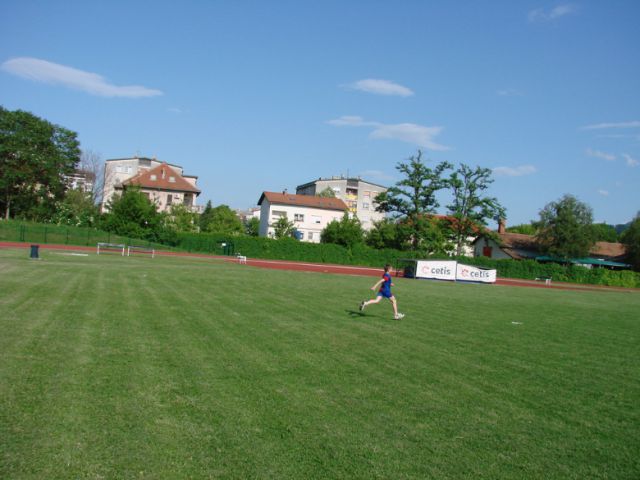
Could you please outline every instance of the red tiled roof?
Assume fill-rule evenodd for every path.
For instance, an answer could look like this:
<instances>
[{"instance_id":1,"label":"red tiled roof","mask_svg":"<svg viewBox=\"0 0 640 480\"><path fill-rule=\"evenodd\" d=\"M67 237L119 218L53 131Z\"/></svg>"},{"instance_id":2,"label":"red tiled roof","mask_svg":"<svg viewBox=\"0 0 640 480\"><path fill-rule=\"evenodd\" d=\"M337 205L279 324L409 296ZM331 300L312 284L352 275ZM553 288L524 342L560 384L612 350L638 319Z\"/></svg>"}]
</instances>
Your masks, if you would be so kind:
<instances>
[{"instance_id":1,"label":"red tiled roof","mask_svg":"<svg viewBox=\"0 0 640 480\"><path fill-rule=\"evenodd\" d=\"M265 198L272 204L291 205L300 206L323 209L345 211L349 207L340 199L314 196L310 195L304 195L270 192L263 192L257 204L261 205Z\"/></svg>"},{"instance_id":2,"label":"red tiled roof","mask_svg":"<svg viewBox=\"0 0 640 480\"><path fill-rule=\"evenodd\" d=\"M503 250L511 256L515 258L521 258L514 250L521 250L535 252L539 252L539 246L535 239L535 236L516 233L503 233L498 235ZM623 258L626 252L625 247L622 243L602 242L596 242L589 253L589 255L595 257L618 258Z\"/></svg>"},{"instance_id":3,"label":"red tiled roof","mask_svg":"<svg viewBox=\"0 0 640 480\"><path fill-rule=\"evenodd\" d=\"M191 192L199 194L201 191L186 180L175 170L165 162L147 171L145 171L123 182L123 185L137 185L142 188L160 190L167 190L183 192ZM174 182L170 182L170 178L174 178ZM155 180L151 178L155 174Z\"/></svg>"}]
</instances>

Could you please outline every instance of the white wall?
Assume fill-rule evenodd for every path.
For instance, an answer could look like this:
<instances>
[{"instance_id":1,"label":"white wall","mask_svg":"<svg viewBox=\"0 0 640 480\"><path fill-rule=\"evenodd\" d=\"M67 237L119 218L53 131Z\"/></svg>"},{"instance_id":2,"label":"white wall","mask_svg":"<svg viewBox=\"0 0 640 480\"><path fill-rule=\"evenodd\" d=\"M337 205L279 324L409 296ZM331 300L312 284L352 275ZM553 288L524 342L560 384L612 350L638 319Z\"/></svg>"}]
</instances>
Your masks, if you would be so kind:
<instances>
[{"instance_id":1,"label":"white wall","mask_svg":"<svg viewBox=\"0 0 640 480\"><path fill-rule=\"evenodd\" d=\"M308 242L319 243L322 230L333 220L339 220L343 217L343 212L335 210L328 210L309 207L277 204L273 205L265 198L261 206L259 235L272 237L274 234L274 228L270 226L278 221L278 217L274 212L285 212L289 222L293 222L295 228L299 231L303 233L302 241ZM296 220L296 215L302 215L302 220Z\"/></svg>"}]
</instances>

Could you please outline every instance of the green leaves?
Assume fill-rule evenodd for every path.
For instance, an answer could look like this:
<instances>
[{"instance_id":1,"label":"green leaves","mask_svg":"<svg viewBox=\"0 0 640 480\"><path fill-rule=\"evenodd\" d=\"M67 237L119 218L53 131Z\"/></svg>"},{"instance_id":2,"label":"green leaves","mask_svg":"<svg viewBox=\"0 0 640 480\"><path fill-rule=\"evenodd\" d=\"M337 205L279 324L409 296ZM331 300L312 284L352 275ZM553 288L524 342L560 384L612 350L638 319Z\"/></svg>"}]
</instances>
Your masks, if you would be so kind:
<instances>
[{"instance_id":1,"label":"green leaves","mask_svg":"<svg viewBox=\"0 0 640 480\"><path fill-rule=\"evenodd\" d=\"M565 259L583 257L588 255L595 242L592 226L592 209L587 204L580 201L572 195L566 193L560 200L548 203L540 212L540 219L537 223L538 231L536 238L541 246L544 253Z\"/></svg>"},{"instance_id":2,"label":"green leaves","mask_svg":"<svg viewBox=\"0 0 640 480\"><path fill-rule=\"evenodd\" d=\"M5 218L20 217L36 220L48 220L55 210L56 203L62 199L66 191L65 176L73 172L80 158L80 151L76 133L42 119L28 112L18 110L10 111L0 107L0 211Z\"/></svg>"},{"instance_id":3,"label":"green leaves","mask_svg":"<svg viewBox=\"0 0 640 480\"><path fill-rule=\"evenodd\" d=\"M345 212L341 220L339 221L334 220L327 225L321 234L321 243L332 243L345 246L349 248L357 244L363 243L364 232L362 228L361 223L357 217L350 218L348 213Z\"/></svg>"}]
</instances>

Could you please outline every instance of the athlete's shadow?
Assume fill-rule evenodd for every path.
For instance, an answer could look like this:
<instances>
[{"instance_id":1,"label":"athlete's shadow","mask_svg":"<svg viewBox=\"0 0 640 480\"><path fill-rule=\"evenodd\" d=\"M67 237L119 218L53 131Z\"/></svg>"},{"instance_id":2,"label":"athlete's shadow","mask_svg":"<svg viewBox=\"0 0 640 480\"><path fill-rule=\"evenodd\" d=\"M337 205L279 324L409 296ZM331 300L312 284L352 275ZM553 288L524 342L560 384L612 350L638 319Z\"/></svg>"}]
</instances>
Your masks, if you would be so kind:
<instances>
[{"instance_id":1,"label":"athlete's shadow","mask_svg":"<svg viewBox=\"0 0 640 480\"><path fill-rule=\"evenodd\" d=\"M367 316L364 312L348 309L346 310L345 310L350 317L351 318L358 318L365 317Z\"/></svg>"}]
</instances>

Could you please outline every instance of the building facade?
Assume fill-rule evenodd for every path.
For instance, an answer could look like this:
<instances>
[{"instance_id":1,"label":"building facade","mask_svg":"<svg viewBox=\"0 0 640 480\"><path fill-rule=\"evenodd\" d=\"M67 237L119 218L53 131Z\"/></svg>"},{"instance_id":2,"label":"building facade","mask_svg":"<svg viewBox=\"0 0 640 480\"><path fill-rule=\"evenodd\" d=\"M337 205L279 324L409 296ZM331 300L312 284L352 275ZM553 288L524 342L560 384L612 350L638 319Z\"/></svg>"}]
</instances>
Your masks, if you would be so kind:
<instances>
[{"instance_id":1,"label":"building facade","mask_svg":"<svg viewBox=\"0 0 640 480\"><path fill-rule=\"evenodd\" d=\"M296 187L296 194L303 195L314 196L319 194L328 188L332 190L337 198L343 200L347 206L349 213L353 216L357 216L361 223L363 228L368 231L373 227L373 222L381 220L385 218L385 214L376 211L375 197L379 194L386 191L386 187L365 181L359 178L337 176L329 178L321 178Z\"/></svg>"},{"instance_id":2,"label":"building facade","mask_svg":"<svg viewBox=\"0 0 640 480\"><path fill-rule=\"evenodd\" d=\"M260 226L259 235L263 237L273 237L275 232L273 226L281 217L285 217L293 223L301 241L319 243L322 230L333 220L340 220L349 207L341 199L283 193L269 192L263 192L258 202L261 209L260 214Z\"/></svg>"},{"instance_id":3,"label":"building facade","mask_svg":"<svg viewBox=\"0 0 640 480\"><path fill-rule=\"evenodd\" d=\"M159 211L166 211L176 204L182 204L190 210L198 213L202 212L202 207L196 204L197 197L201 192L196 186L198 176L184 175L182 167L153 159L144 157L134 157L132 158L114 159L106 160L105 165L102 210L105 211L109 202L115 193L122 192L127 186L134 185L138 186L149 199L156 204Z\"/></svg>"}]
</instances>

